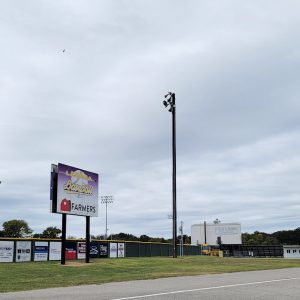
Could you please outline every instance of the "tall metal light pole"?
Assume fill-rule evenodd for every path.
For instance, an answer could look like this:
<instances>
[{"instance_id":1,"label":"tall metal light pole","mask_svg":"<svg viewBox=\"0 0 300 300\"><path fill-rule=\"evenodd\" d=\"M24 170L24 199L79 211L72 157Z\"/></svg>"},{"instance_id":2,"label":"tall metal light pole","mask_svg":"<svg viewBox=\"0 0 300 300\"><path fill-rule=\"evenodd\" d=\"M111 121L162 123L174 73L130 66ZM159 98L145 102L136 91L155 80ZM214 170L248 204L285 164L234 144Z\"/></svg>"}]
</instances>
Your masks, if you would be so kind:
<instances>
[{"instance_id":1,"label":"tall metal light pole","mask_svg":"<svg viewBox=\"0 0 300 300\"><path fill-rule=\"evenodd\" d=\"M176 114L175 97L175 93L169 92L169 93L165 95L165 99L167 99L163 101L164 106L169 109L167 110L172 113L172 146L173 168L172 183L173 197L173 258L177 258L177 246L176 242L177 234L177 218L176 197Z\"/></svg>"},{"instance_id":2,"label":"tall metal light pole","mask_svg":"<svg viewBox=\"0 0 300 300\"><path fill-rule=\"evenodd\" d=\"M107 239L107 233L108 229L107 224L107 204L112 203L113 203L113 196L101 196L101 203L106 205L106 220L105 239Z\"/></svg>"},{"instance_id":3,"label":"tall metal light pole","mask_svg":"<svg viewBox=\"0 0 300 300\"><path fill-rule=\"evenodd\" d=\"M183 221L181 221L180 224L181 224L179 228L180 236L181 234L180 243L180 256L183 256Z\"/></svg>"}]
</instances>

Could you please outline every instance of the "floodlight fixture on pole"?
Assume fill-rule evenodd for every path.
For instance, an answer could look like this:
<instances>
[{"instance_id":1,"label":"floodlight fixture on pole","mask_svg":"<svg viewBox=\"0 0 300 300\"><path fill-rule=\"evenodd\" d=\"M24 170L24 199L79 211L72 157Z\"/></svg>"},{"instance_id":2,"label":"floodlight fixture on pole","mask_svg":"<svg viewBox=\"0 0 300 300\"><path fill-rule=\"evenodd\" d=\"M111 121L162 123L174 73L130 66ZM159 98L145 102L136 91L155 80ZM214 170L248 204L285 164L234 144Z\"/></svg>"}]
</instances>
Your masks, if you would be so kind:
<instances>
[{"instance_id":1,"label":"floodlight fixture on pole","mask_svg":"<svg viewBox=\"0 0 300 300\"><path fill-rule=\"evenodd\" d=\"M106 205L106 220L105 235L105 239L107 239L107 234L108 230L107 223L107 205L111 203L113 203L113 196L101 196L101 203Z\"/></svg>"},{"instance_id":2,"label":"floodlight fixture on pole","mask_svg":"<svg viewBox=\"0 0 300 300\"><path fill-rule=\"evenodd\" d=\"M176 242L177 236L177 218L176 197L176 114L175 97L175 93L169 92L164 96L166 100L163 101L163 105L168 109L168 111L172 113L172 147L173 167L172 182L173 214L173 258L177 258L177 246Z\"/></svg>"}]
</instances>

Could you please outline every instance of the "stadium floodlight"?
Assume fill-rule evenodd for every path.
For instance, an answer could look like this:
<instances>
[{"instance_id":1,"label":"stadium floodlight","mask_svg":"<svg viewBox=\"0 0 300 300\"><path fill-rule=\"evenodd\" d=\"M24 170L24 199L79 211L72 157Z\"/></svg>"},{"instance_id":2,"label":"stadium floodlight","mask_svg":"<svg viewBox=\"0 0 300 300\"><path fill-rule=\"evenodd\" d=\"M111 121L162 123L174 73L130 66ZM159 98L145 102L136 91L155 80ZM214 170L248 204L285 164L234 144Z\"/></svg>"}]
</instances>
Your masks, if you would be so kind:
<instances>
[{"instance_id":1,"label":"stadium floodlight","mask_svg":"<svg viewBox=\"0 0 300 300\"><path fill-rule=\"evenodd\" d=\"M169 107L168 111L173 113L172 114L172 147L173 167L172 182L173 182L172 186L173 214L172 213L173 219L173 258L177 258L177 246L176 242L177 236L177 218L176 197L176 116L175 97L175 93L169 92L164 96L166 100L163 101L164 106L167 108Z\"/></svg>"},{"instance_id":2,"label":"stadium floodlight","mask_svg":"<svg viewBox=\"0 0 300 300\"><path fill-rule=\"evenodd\" d=\"M106 205L106 220L105 235L105 239L107 239L107 234L108 230L107 223L107 204L113 203L113 196L101 196L101 203Z\"/></svg>"}]
</instances>

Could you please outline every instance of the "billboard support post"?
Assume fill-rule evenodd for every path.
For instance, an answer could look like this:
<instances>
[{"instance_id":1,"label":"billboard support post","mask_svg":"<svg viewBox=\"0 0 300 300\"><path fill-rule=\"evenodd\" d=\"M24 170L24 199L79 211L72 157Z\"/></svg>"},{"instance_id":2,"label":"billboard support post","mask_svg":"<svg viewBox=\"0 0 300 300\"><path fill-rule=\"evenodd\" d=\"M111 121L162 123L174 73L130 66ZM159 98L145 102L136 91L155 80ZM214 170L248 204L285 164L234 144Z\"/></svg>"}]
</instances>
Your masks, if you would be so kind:
<instances>
[{"instance_id":1,"label":"billboard support post","mask_svg":"<svg viewBox=\"0 0 300 300\"><path fill-rule=\"evenodd\" d=\"M67 216L66 214L62 214L62 234L61 251L61 264L64 265L65 265L65 252L66 236L66 224Z\"/></svg>"},{"instance_id":2,"label":"billboard support post","mask_svg":"<svg viewBox=\"0 0 300 300\"><path fill-rule=\"evenodd\" d=\"M86 260L85 258L86 263L89 263L90 246L90 216L86 216Z\"/></svg>"}]
</instances>

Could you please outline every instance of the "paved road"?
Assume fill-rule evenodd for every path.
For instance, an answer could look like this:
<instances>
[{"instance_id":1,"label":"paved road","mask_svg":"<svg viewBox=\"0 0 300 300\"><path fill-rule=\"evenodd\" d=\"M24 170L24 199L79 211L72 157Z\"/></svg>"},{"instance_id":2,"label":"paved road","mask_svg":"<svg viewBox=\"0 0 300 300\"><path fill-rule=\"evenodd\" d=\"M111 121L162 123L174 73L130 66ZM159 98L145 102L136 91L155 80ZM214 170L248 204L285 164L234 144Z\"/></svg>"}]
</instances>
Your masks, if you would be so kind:
<instances>
[{"instance_id":1,"label":"paved road","mask_svg":"<svg viewBox=\"0 0 300 300\"><path fill-rule=\"evenodd\" d=\"M32 300L43 299L67 300L96 299L124 300L135 299L163 299L212 299L216 300L221 299L229 300L238 299L262 299L266 300L271 299L300 299L300 268L291 268L289 269L261 271L244 272L225 274L198 276L194 276L135 281L97 285L93 285L62 288L56 288L23 292L0 294L0 299L12 299L16 300L21 299L28 299Z\"/></svg>"}]
</instances>

